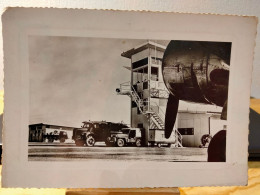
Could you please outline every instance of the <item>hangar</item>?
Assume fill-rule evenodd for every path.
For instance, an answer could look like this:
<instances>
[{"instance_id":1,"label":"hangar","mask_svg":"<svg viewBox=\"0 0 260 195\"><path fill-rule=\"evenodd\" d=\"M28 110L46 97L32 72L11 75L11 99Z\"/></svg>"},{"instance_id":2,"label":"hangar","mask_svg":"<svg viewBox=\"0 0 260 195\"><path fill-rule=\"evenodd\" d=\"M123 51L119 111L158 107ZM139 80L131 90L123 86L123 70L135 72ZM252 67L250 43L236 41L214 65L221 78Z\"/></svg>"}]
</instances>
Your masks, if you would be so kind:
<instances>
[{"instance_id":1,"label":"hangar","mask_svg":"<svg viewBox=\"0 0 260 195\"><path fill-rule=\"evenodd\" d=\"M44 135L49 134L52 132L57 131L57 132L64 131L65 131L70 139L68 140L71 141L72 134L73 130L75 127L71 127L55 125L40 123L36 124L33 124L29 125L29 142L42 142L47 141L44 139Z\"/></svg>"}]
</instances>

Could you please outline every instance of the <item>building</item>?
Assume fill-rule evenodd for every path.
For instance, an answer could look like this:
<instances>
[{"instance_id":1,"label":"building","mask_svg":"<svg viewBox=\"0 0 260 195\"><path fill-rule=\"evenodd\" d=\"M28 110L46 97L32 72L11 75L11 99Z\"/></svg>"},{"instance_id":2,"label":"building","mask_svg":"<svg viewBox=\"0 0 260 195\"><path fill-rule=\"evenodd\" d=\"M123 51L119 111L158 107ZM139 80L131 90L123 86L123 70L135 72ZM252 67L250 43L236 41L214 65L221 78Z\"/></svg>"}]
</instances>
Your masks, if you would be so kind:
<instances>
[{"instance_id":1,"label":"building","mask_svg":"<svg viewBox=\"0 0 260 195\"><path fill-rule=\"evenodd\" d=\"M197 111L183 111L179 110L178 112L177 121L178 130L182 136L182 145L185 147L199 147L203 145L202 142L202 138L206 136L211 138L219 131L226 128L226 121L224 120L220 120L220 117L221 113L219 112Z\"/></svg>"},{"instance_id":2,"label":"building","mask_svg":"<svg viewBox=\"0 0 260 195\"><path fill-rule=\"evenodd\" d=\"M165 46L149 41L148 42L122 53L121 56L131 59L131 68L129 68L131 72L131 81L127 82L121 84L119 89L117 89L118 94L122 95L126 95L130 96L131 100L131 127L137 127L145 129L145 143L147 146L150 141L156 141L158 139L163 142L168 140L163 140L164 136L164 124L165 112L169 93L164 83L162 75L162 67L161 69L163 55L166 48ZM180 136L176 128L175 129L171 137L168 141L178 144L177 141ZM179 145L181 145L180 141Z\"/></svg>"},{"instance_id":3,"label":"building","mask_svg":"<svg viewBox=\"0 0 260 195\"><path fill-rule=\"evenodd\" d=\"M162 66L162 59L166 47L151 41L145 43L122 53L121 56L131 60L131 67L127 68L131 73L131 81L120 84L120 88L116 89L119 95L128 95L131 99L131 127L137 128L144 128L145 132L145 144L149 145L154 142L162 142L174 143L173 145L177 147L198 147L202 145L201 140L204 135L210 135L212 138L216 132L223 129L225 121L220 120L221 108L211 105L201 105L180 101L180 104L175 125L171 136L168 140L164 138L164 126L165 114L169 93L163 81Z\"/></svg>"},{"instance_id":4,"label":"building","mask_svg":"<svg viewBox=\"0 0 260 195\"><path fill-rule=\"evenodd\" d=\"M45 142L44 135L52 133L55 131L57 132L64 131L67 133L69 139L68 140L69 142L72 141L72 137L73 129L76 127L70 127L54 125L40 123L38 124L33 124L29 125L29 142Z\"/></svg>"}]
</instances>

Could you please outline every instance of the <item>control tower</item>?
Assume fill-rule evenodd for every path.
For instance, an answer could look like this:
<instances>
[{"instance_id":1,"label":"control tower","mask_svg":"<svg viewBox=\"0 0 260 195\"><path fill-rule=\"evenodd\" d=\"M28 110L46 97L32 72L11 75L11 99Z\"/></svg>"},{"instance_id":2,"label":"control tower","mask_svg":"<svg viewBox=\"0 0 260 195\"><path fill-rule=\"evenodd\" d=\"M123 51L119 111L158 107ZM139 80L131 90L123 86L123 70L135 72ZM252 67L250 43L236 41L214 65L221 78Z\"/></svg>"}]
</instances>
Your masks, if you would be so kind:
<instances>
[{"instance_id":1,"label":"control tower","mask_svg":"<svg viewBox=\"0 0 260 195\"><path fill-rule=\"evenodd\" d=\"M131 81L120 84L120 88L116 89L119 95L128 95L131 99L131 127L138 128L145 128L144 137L145 137L144 142L146 146L158 143L168 143L177 147L182 147L182 137L175 126L171 136L167 141L164 137L164 128L165 112L169 93L164 83L162 73L162 67L161 69L163 55L166 47L151 41L145 43L122 53L121 56L131 59L131 67L129 68L131 72Z\"/></svg>"}]
</instances>

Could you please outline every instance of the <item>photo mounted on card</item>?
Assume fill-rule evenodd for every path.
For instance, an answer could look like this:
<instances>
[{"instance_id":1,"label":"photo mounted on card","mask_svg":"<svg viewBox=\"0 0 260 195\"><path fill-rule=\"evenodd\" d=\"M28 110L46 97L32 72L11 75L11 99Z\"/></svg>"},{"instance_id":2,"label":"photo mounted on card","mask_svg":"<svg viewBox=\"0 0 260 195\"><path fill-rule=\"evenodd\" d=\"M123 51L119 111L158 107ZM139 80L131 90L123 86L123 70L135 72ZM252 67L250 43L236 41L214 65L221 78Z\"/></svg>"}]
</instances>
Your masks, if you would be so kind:
<instances>
[{"instance_id":1,"label":"photo mounted on card","mask_svg":"<svg viewBox=\"0 0 260 195\"><path fill-rule=\"evenodd\" d=\"M235 16L146 12L33 8L9 8L3 15L4 64L5 81L4 85L5 97L4 129L3 144L4 149L2 183L3 187L30 187L103 188L213 186L247 185L247 158L250 87L257 18Z\"/></svg>"}]
</instances>

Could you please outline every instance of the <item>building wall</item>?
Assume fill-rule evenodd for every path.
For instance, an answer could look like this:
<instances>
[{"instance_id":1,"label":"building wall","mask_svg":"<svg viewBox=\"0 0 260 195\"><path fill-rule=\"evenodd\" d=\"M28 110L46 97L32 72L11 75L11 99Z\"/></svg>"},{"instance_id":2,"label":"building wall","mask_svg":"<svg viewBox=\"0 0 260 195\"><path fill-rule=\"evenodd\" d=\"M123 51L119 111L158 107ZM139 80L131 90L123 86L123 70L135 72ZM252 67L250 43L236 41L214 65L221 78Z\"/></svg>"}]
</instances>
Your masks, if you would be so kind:
<instances>
[{"instance_id":1,"label":"building wall","mask_svg":"<svg viewBox=\"0 0 260 195\"><path fill-rule=\"evenodd\" d=\"M220 120L220 114L215 114L213 115L205 113L178 113L177 119L178 121L178 128L194 128L194 134L192 135L182 135L183 137L182 143L184 147L199 147L201 144L201 137L206 134L210 134L212 137L219 131L223 129L224 124L226 124L226 120Z\"/></svg>"},{"instance_id":2,"label":"building wall","mask_svg":"<svg viewBox=\"0 0 260 195\"><path fill-rule=\"evenodd\" d=\"M132 54L132 58L130 59L132 59L132 63L133 63L142 59L149 56L149 49L148 48L140 52L133 55Z\"/></svg>"},{"instance_id":3,"label":"building wall","mask_svg":"<svg viewBox=\"0 0 260 195\"><path fill-rule=\"evenodd\" d=\"M225 130L223 129L227 130L227 120L220 120L220 117L218 116L211 116L210 119L210 131L211 136L213 136L218 132L221 130Z\"/></svg>"}]
</instances>

